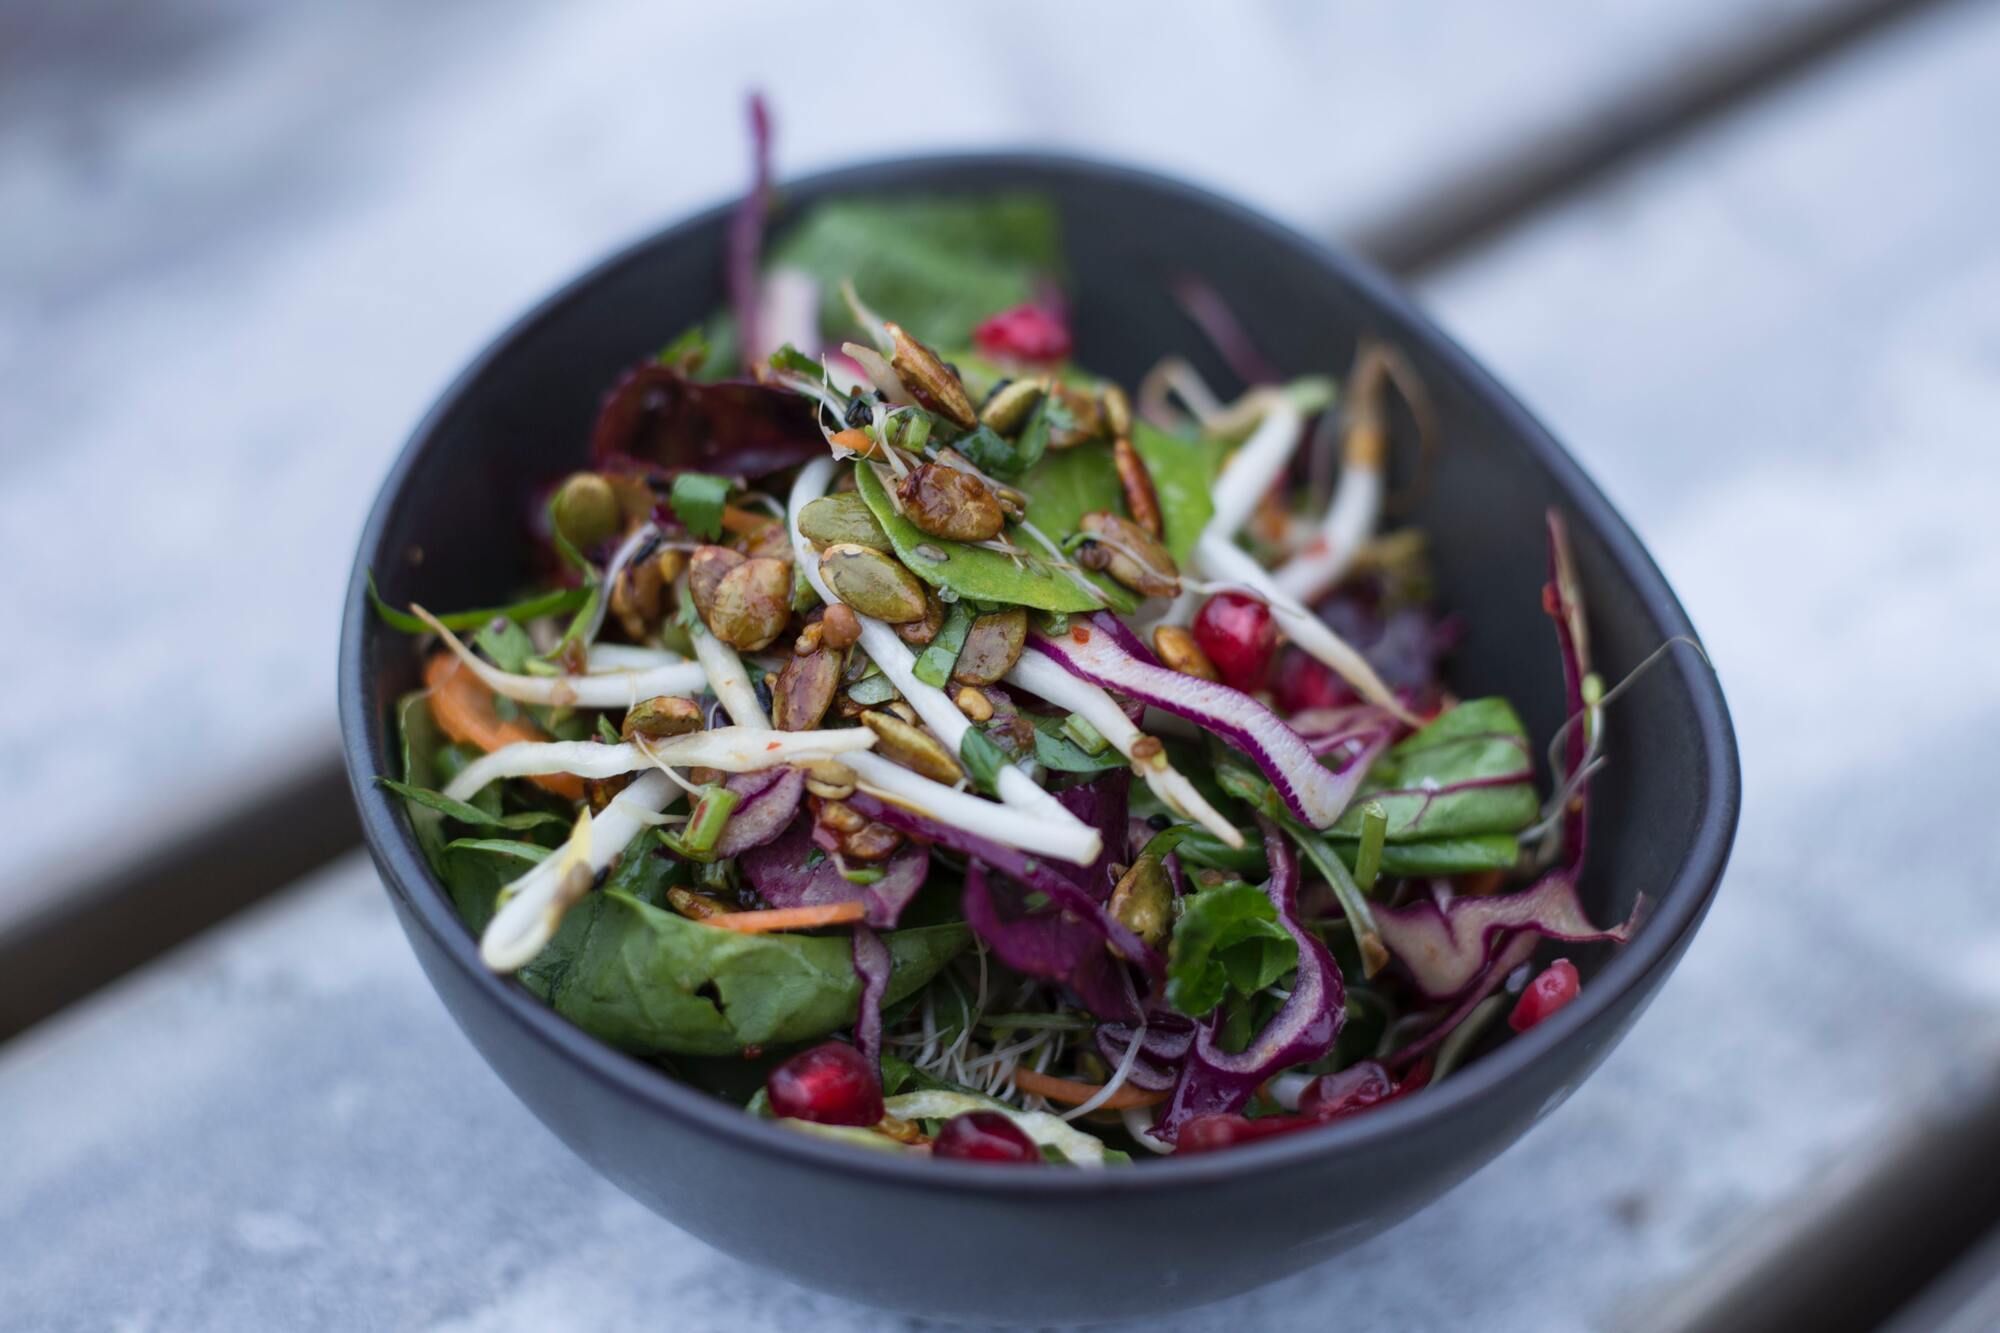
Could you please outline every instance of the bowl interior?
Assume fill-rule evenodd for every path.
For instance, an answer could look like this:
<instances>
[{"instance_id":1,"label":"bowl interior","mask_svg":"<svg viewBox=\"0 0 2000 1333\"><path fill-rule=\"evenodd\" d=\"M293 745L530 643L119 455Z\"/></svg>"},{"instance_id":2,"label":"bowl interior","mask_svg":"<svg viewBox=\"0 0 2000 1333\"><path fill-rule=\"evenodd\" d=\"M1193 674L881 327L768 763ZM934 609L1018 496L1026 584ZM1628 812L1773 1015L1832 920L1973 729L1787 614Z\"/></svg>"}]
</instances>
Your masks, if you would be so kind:
<instances>
[{"instance_id":1,"label":"bowl interior","mask_svg":"<svg viewBox=\"0 0 2000 1333\"><path fill-rule=\"evenodd\" d=\"M1186 355L1225 394L1239 387L1167 290L1172 275L1195 272L1217 289L1284 373L1343 373L1361 336L1386 337L1407 354L1434 399L1442 447L1407 518L1430 533L1441 604L1463 617L1467 633L1448 674L1461 696L1502 693L1516 702L1539 746L1563 716L1554 631L1539 606L1547 566L1541 514L1552 504L1568 514L1583 578L1598 671L1615 681L1668 638L1694 631L1635 537L1571 461L1503 391L1379 279L1360 266L1232 205L1152 176L1062 159L1011 157L894 162L821 176L785 189L785 216L831 193L1032 189L1050 196L1063 215L1080 362L1133 383L1162 354ZM370 568L388 600L443 609L497 602L517 589L532 567L525 513L536 489L586 461L590 425L604 391L619 373L721 304L724 210L714 210L614 257L532 312L467 371L420 428L385 485L359 551L342 650L341 704L348 759L367 833L395 891L465 969L480 972L471 941L422 864L400 813L371 778L394 769L394 698L415 685L418 667L407 638L384 629L368 611L360 575ZM1621 920L1642 892L1653 905L1636 939L1622 950L1569 950L1587 976L1581 1001L1425 1096L1296 1140L1359 1141L1488 1087L1668 959L1698 920L1723 866L1735 821L1738 776L1726 709L1712 674L1678 654L1642 680L1610 716L1610 765L1593 787L1592 851L1584 898L1599 921ZM630 1061L678 1115L737 1114ZM1302 1150L1283 1140L1226 1155L1237 1168ZM583 1060L623 1061L543 1012ZM526 993L479 972L499 1004L534 1007ZM1032 1173L1036 1188L1078 1188L1077 1173ZM1134 1174L1163 1181L1203 1163L1165 1162Z\"/></svg>"}]
</instances>

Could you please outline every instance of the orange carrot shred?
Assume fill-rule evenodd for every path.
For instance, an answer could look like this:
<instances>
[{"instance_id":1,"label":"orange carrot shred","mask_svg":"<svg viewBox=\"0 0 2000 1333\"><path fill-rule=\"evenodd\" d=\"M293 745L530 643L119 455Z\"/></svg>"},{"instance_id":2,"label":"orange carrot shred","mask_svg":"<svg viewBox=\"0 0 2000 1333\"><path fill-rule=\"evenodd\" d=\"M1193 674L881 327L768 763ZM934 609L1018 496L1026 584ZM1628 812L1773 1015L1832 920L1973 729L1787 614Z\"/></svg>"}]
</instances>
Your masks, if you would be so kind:
<instances>
[{"instance_id":1,"label":"orange carrot shred","mask_svg":"<svg viewBox=\"0 0 2000 1333\"><path fill-rule=\"evenodd\" d=\"M449 652L439 652L426 663L425 674L430 710L440 729L454 742L473 745L488 752L518 741L544 741L548 737L525 719L502 720L497 714L491 689ZM584 797L583 781L572 774L535 775L528 780L565 799L576 800Z\"/></svg>"},{"instance_id":2,"label":"orange carrot shred","mask_svg":"<svg viewBox=\"0 0 2000 1333\"><path fill-rule=\"evenodd\" d=\"M1013 1078L1018 1089L1024 1093L1070 1104L1082 1104L1102 1091L1102 1085L1089 1084L1040 1073L1031 1069L1016 1067ZM1151 1092L1128 1085L1121 1087L1100 1105L1101 1109L1119 1110L1157 1105L1167 1100L1169 1094L1165 1092Z\"/></svg>"},{"instance_id":3,"label":"orange carrot shred","mask_svg":"<svg viewBox=\"0 0 2000 1333\"><path fill-rule=\"evenodd\" d=\"M741 933L766 933L799 930L857 922L864 918L867 906L859 900L788 908L736 912L708 918L704 924Z\"/></svg>"}]
</instances>

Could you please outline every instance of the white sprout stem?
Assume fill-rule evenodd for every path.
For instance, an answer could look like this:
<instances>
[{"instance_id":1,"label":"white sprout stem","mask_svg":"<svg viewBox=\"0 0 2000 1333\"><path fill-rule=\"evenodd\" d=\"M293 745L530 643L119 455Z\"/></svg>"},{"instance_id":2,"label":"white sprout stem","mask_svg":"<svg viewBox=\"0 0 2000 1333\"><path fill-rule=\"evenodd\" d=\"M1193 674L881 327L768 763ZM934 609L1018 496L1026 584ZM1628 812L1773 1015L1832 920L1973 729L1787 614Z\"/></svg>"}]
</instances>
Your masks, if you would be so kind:
<instances>
[{"instance_id":1,"label":"white sprout stem","mask_svg":"<svg viewBox=\"0 0 2000 1333\"><path fill-rule=\"evenodd\" d=\"M738 726L697 732L640 746L631 742L608 744L595 741L517 742L500 747L469 763L443 790L453 800L467 801L491 782L505 778L565 773L585 778L602 779L656 767L708 767L730 772L754 772L780 765L831 759L871 748L876 737L864 728L788 732Z\"/></svg>"},{"instance_id":2,"label":"white sprout stem","mask_svg":"<svg viewBox=\"0 0 2000 1333\"><path fill-rule=\"evenodd\" d=\"M705 673L707 684L737 726L769 728L770 721L761 704L742 661L734 649L717 638L701 624L690 624L690 635L697 659ZM686 591L684 582L680 591L685 601Z\"/></svg>"},{"instance_id":3,"label":"white sprout stem","mask_svg":"<svg viewBox=\"0 0 2000 1333\"><path fill-rule=\"evenodd\" d=\"M1324 518L1302 551L1272 571L1274 582L1283 592L1303 603L1314 602L1331 590L1346 573L1354 558L1376 528L1386 490L1386 480L1378 459L1375 466L1359 466L1352 456L1341 469L1338 488Z\"/></svg>"},{"instance_id":4,"label":"white sprout stem","mask_svg":"<svg viewBox=\"0 0 2000 1333\"><path fill-rule=\"evenodd\" d=\"M1175 1150L1173 1145L1157 1138L1153 1132L1153 1119L1146 1108L1130 1107L1121 1111L1121 1118L1128 1133L1132 1138L1153 1153L1161 1155L1171 1155Z\"/></svg>"},{"instance_id":5,"label":"white sprout stem","mask_svg":"<svg viewBox=\"0 0 2000 1333\"><path fill-rule=\"evenodd\" d=\"M632 782L594 821L585 811L568 846L539 863L500 891L501 905L480 939L481 958L494 972L510 973L530 963L551 940L568 906L581 894L573 891L579 879L585 890L596 875L611 864L656 815L679 798L680 791L663 772L653 771Z\"/></svg>"},{"instance_id":6,"label":"white sprout stem","mask_svg":"<svg viewBox=\"0 0 2000 1333\"><path fill-rule=\"evenodd\" d=\"M1002 846L1078 865L1092 865L1103 848L1101 834L1070 816L1063 824L1047 819L1038 812L989 801L971 793L940 784L873 753L860 752L843 756L841 761L855 773L857 788L944 824L970 831Z\"/></svg>"},{"instance_id":7,"label":"white sprout stem","mask_svg":"<svg viewBox=\"0 0 2000 1333\"><path fill-rule=\"evenodd\" d=\"M1051 556L1053 564L1100 607L1108 606L1108 599L1102 589L1089 581L1065 555L1058 544L1026 518L1018 520L1017 527L1046 549Z\"/></svg>"},{"instance_id":8,"label":"white sprout stem","mask_svg":"<svg viewBox=\"0 0 2000 1333\"><path fill-rule=\"evenodd\" d=\"M413 605L410 611L437 633L458 659L497 694L521 702L547 705L604 708L628 708L642 700L661 695L695 696L708 682L701 665L689 663L668 664L641 671L621 671L600 675L527 676L505 672L479 658L463 642L424 608Z\"/></svg>"},{"instance_id":9,"label":"white sprout stem","mask_svg":"<svg viewBox=\"0 0 2000 1333\"><path fill-rule=\"evenodd\" d=\"M1101 1088L1088 1099L1058 1117L1065 1121L1074 1120L1098 1109L1122 1088L1135 1065L1146 1034L1146 1029L1143 1023L1138 1028L1112 1076Z\"/></svg>"},{"instance_id":10,"label":"white sprout stem","mask_svg":"<svg viewBox=\"0 0 2000 1333\"><path fill-rule=\"evenodd\" d=\"M1163 803L1181 815L1202 825L1232 848L1242 848L1245 839L1236 826L1212 807L1193 784L1168 763L1163 753L1146 760L1134 755L1134 747L1145 735L1103 688L1076 676L1031 646L1024 651L1006 678L1031 693L1083 717L1129 761Z\"/></svg>"},{"instance_id":11,"label":"white sprout stem","mask_svg":"<svg viewBox=\"0 0 2000 1333\"><path fill-rule=\"evenodd\" d=\"M1271 574L1227 538L1204 534L1193 551L1196 562L1210 578L1230 580L1256 592L1265 600L1280 628L1297 645L1338 674L1370 702L1380 705L1411 727L1419 723L1382 680L1365 658L1313 613L1277 587Z\"/></svg>"},{"instance_id":12,"label":"white sprout stem","mask_svg":"<svg viewBox=\"0 0 2000 1333\"><path fill-rule=\"evenodd\" d=\"M588 650L587 673L594 675L621 672L643 672L666 666L680 665L686 662L685 657L670 650L618 644L592 644Z\"/></svg>"},{"instance_id":13,"label":"white sprout stem","mask_svg":"<svg viewBox=\"0 0 2000 1333\"><path fill-rule=\"evenodd\" d=\"M960 753L970 722L943 691L914 677L915 656L890 625L857 613L861 628L860 646L943 743L955 753ZM1001 803L1039 816L1052 834L1088 843L1093 849L1076 861L1084 865L1095 859L1102 839L1016 766L1002 765L996 782ZM828 607L840 603L819 573L817 553L798 528L798 516L806 504L824 494L834 468L833 459L819 459L803 467L795 481L788 503L790 530L795 557L814 590ZM959 826L984 832L978 818ZM981 801L980 808L990 810L991 804Z\"/></svg>"},{"instance_id":14,"label":"white sprout stem","mask_svg":"<svg viewBox=\"0 0 2000 1333\"><path fill-rule=\"evenodd\" d=\"M1204 540L1212 536L1230 539L1246 523L1262 499L1282 475L1296 449L1304 417L1288 396L1281 393L1263 394L1264 415L1245 443L1229 457L1213 487L1213 514L1202 535Z\"/></svg>"},{"instance_id":15,"label":"white sprout stem","mask_svg":"<svg viewBox=\"0 0 2000 1333\"><path fill-rule=\"evenodd\" d=\"M915 407L919 405L889 361L879 352L852 342L844 342L840 350L857 363L867 375L873 388L878 389L889 403L899 407Z\"/></svg>"},{"instance_id":16,"label":"white sprout stem","mask_svg":"<svg viewBox=\"0 0 2000 1333\"><path fill-rule=\"evenodd\" d=\"M586 647L593 644L605 621L613 591L621 574L643 547L657 535L657 530L652 523L643 523L633 529L615 551L604 571L590 619L581 636L581 641Z\"/></svg>"},{"instance_id":17,"label":"white sprout stem","mask_svg":"<svg viewBox=\"0 0 2000 1333\"><path fill-rule=\"evenodd\" d=\"M1316 1076L1296 1072L1280 1074L1271 1079L1266 1088L1267 1093L1287 1111L1296 1111L1304 1089Z\"/></svg>"}]
</instances>

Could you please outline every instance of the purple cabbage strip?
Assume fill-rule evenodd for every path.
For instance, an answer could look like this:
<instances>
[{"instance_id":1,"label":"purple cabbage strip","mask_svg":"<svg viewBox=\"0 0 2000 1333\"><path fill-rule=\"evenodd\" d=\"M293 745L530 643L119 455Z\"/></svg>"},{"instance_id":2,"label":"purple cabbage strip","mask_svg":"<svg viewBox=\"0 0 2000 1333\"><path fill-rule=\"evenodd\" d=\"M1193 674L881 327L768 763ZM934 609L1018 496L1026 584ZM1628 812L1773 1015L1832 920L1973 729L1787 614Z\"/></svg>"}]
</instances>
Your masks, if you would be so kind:
<instances>
[{"instance_id":1,"label":"purple cabbage strip","mask_svg":"<svg viewBox=\"0 0 2000 1333\"><path fill-rule=\"evenodd\" d=\"M912 844L902 847L882 864L883 878L871 884L855 884L842 877L834 857L820 852L813 842L813 820L808 816L796 818L780 836L743 854L737 862L761 898L772 907L815 906L859 900L866 908L865 924L878 928L893 928L902 911L925 883L931 860L928 848Z\"/></svg>"},{"instance_id":2,"label":"purple cabbage strip","mask_svg":"<svg viewBox=\"0 0 2000 1333\"><path fill-rule=\"evenodd\" d=\"M802 770L789 765L757 772L734 774L723 785L740 796L740 802L729 818L714 848L717 859L734 858L751 849L769 843L783 833L797 813L805 792L805 778Z\"/></svg>"},{"instance_id":3,"label":"purple cabbage strip","mask_svg":"<svg viewBox=\"0 0 2000 1333\"><path fill-rule=\"evenodd\" d=\"M759 271L764 221L769 207L771 188L771 126L768 110L760 93L751 93L748 103L753 155L752 186L731 217L727 238L726 273L730 300L736 319L740 352L746 369L753 367L768 352L759 343Z\"/></svg>"},{"instance_id":4,"label":"purple cabbage strip","mask_svg":"<svg viewBox=\"0 0 2000 1333\"><path fill-rule=\"evenodd\" d=\"M1509 936L1522 934L1570 942L1627 942L1647 902L1642 894L1627 922L1607 930L1594 926L1581 905L1574 872L1565 868L1550 872L1531 887L1514 894L1494 896L1461 895L1440 906L1434 899L1424 899L1402 908L1377 907L1373 912L1382 942L1409 973L1418 988L1431 1000L1451 1000L1476 983Z\"/></svg>"},{"instance_id":5,"label":"purple cabbage strip","mask_svg":"<svg viewBox=\"0 0 2000 1333\"><path fill-rule=\"evenodd\" d=\"M1381 1062L1401 1074L1449 1036L1489 994L1500 986L1509 974L1532 957L1540 942L1534 934L1525 932L1506 939L1457 1006L1423 1036L1391 1053Z\"/></svg>"},{"instance_id":6,"label":"purple cabbage strip","mask_svg":"<svg viewBox=\"0 0 2000 1333\"><path fill-rule=\"evenodd\" d=\"M1544 590L1544 607L1554 620L1562 658L1567 718L1572 724L1565 740L1565 772L1556 775L1558 788L1584 764L1587 747L1584 714L1583 681L1591 669L1584 609L1565 522L1553 507L1546 514L1549 542L1550 579ZM1562 864L1572 871L1583 863L1587 837L1585 792L1581 788L1569 798L1563 816Z\"/></svg>"},{"instance_id":7,"label":"purple cabbage strip","mask_svg":"<svg viewBox=\"0 0 2000 1333\"><path fill-rule=\"evenodd\" d=\"M1117 882L1112 867L1132 859L1119 854L1129 827L1127 815L1131 774L1127 769L1107 771L1093 781L1070 787L1056 794L1056 801L1082 822L1100 832L1102 849L1096 861L1088 868L1058 862L1055 868L1101 903L1108 899Z\"/></svg>"},{"instance_id":8,"label":"purple cabbage strip","mask_svg":"<svg viewBox=\"0 0 2000 1333\"><path fill-rule=\"evenodd\" d=\"M1030 890L1046 895L1054 906L1089 924L1127 960L1140 964L1152 976L1164 975L1164 959L1103 908L1099 901L1060 870L1059 863L1042 860L864 792L858 792L845 802L856 812L980 862Z\"/></svg>"},{"instance_id":9,"label":"purple cabbage strip","mask_svg":"<svg viewBox=\"0 0 2000 1333\"><path fill-rule=\"evenodd\" d=\"M1122 645L1131 636L1114 618L1100 615L1087 625L1075 621L1067 634L1054 637L1037 632L1031 636L1031 650L1042 652L1075 675L1107 688L1120 690L1149 705L1187 719L1219 735L1257 763L1291 813L1316 828L1328 828L1340 819L1366 776L1367 764L1352 763L1336 773L1323 766L1306 741L1260 701L1228 686L1144 662Z\"/></svg>"},{"instance_id":10,"label":"purple cabbage strip","mask_svg":"<svg viewBox=\"0 0 2000 1333\"><path fill-rule=\"evenodd\" d=\"M1096 919L1066 907L1031 910L1027 888L1005 879L989 881L987 867L976 857L967 863L962 906L966 921L1004 964L1022 973L1059 982L1070 988L1085 1008L1102 1018L1136 1020L1141 1012L1128 969L1106 947L1106 934Z\"/></svg>"},{"instance_id":11,"label":"purple cabbage strip","mask_svg":"<svg viewBox=\"0 0 2000 1333\"><path fill-rule=\"evenodd\" d=\"M1247 385L1276 384L1282 378L1273 365L1261 352L1220 294L1204 279L1191 273L1180 273L1171 280L1170 288L1178 304L1201 330L1236 375Z\"/></svg>"},{"instance_id":12,"label":"purple cabbage strip","mask_svg":"<svg viewBox=\"0 0 2000 1333\"><path fill-rule=\"evenodd\" d=\"M1378 705L1357 704L1342 707L1309 709L1292 715L1286 723L1303 738L1314 754L1323 758L1336 753L1343 758L1359 755L1372 749L1376 752L1402 730L1402 723Z\"/></svg>"},{"instance_id":13,"label":"purple cabbage strip","mask_svg":"<svg viewBox=\"0 0 2000 1333\"><path fill-rule=\"evenodd\" d=\"M1322 1058L1331 1050L1345 1020L1345 993L1341 972L1323 943L1302 924L1296 907L1300 876L1294 851L1274 822L1258 817L1272 871L1265 887L1281 925L1298 941L1299 962L1286 1003L1242 1053L1222 1051L1216 1040L1223 1019L1220 1011L1198 1026L1180 1078L1157 1132L1171 1141L1188 1121L1199 1115L1238 1112L1265 1081L1285 1069Z\"/></svg>"},{"instance_id":14,"label":"purple cabbage strip","mask_svg":"<svg viewBox=\"0 0 2000 1333\"><path fill-rule=\"evenodd\" d=\"M1131 1067L1127 1081L1146 1091L1163 1092L1171 1089L1180 1076L1180 1066L1193 1044L1195 1029L1194 1021L1170 1010L1153 1007L1147 1010L1140 1054ZM1094 1034L1100 1053L1114 1067L1121 1065L1137 1030L1130 1022L1100 1023Z\"/></svg>"},{"instance_id":15,"label":"purple cabbage strip","mask_svg":"<svg viewBox=\"0 0 2000 1333\"><path fill-rule=\"evenodd\" d=\"M592 431L592 459L597 471L633 473L661 483L689 470L754 480L825 455L826 444L803 400L788 391L744 380L694 382L671 367L648 361L618 378L603 400ZM676 524L670 512L660 516Z\"/></svg>"},{"instance_id":16,"label":"purple cabbage strip","mask_svg":"<svg viewBox=\"0 0 2000 1333\"><path fill-rule=\"evenodd\" d=\"M887 946L869 925L857 924L852 929L852 952L854 969L862 986L854 1031L856 1047L866 1060L879 1070L883 1033L882 1005L892 973L892 956Z\"/></svg>"}]
</instances>

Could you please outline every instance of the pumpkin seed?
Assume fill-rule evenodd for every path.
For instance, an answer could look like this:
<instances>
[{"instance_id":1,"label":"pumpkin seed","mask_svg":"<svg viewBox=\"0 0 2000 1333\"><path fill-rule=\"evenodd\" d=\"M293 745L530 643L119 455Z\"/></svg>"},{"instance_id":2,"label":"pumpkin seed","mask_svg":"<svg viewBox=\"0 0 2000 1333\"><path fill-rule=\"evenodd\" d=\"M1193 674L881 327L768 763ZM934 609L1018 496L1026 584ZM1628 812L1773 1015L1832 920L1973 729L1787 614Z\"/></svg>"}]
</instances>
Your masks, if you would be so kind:
<instances>
[{"instance_id":1,"label":"pumpkin seed","mask_svg":"<svg viewBox=\"0 0 2000 1333\"><path fill-rule=\"evenodd\" d=\"M1128 437L1120 436L1114 442L1114 464L1124 495L1127 510L1133 520L1149 535L1157 539L1163 535L1163 521L1156 492L1144 462Z\"/></svg>"},{"instance_id":2,"label":"pumpkin seed","mask_svg":"<svg viewBox=\"0 0 2000 1333\"><path fill-rule=\"evenodd\" d=\"M988 540L999 535L1005 525L1005 515L991 490L975 476L938 463L928 463L909 472L898 484L896 492L905 518L922 532L948 540L971 543Z\"/></svg>"},{"instance_id":3,"label":"pumpkin seed","mask_svg":"<svg viewBox=\"0 0 2000 1333\"><path fill-rule=\"evenodd\" d=\"M931 350L894 323L887 323L885 327L895 345L891 365L923 405L939 413L963 429L973 429L977 424L977 417L972 403L961 381Z\"/></svg>"},{"instance_id":4,"label":"pumpkin seed","mask_svg":"<svg viewBox=\"0 0 2000 1333\"><path fill-rule=\"evenodd\" d=\"M929 603L922 584L908 569L880 551L858 543L842 542L829 545L821 555L820 572L833 594L860 614L897 625L923 619Z\"/></svg>"},{"instance_id":5,"label":"pumpkin seed","mask_svg":"<svg viewBox=\"0 0 2000 1333\"><path fill-rule=\"evenodd\" d=\"M825 495L805 505L799 513L799 531L817 546L823 547L839 543L855 543L886 552L894 548L862 498L853 491Z\"/></svg>"},{"instance_id":6,"label":"pumpkin seed","mask_svg":"<svg viewBox=\"0 0 2000 1333\"><path fill-rule=\"evenodd\" d=\"M1120 879L1108 903L1110 913L1148 945L1157 945L1164 941L1170 928L1173 896L1172 884L1162 858L1143 856Z\"/></svg>"},{"instance_id":7,"label":"pumpkin seed","mask_svg":"<svg viewBox=\"0 0 2000 1333\"><path fill-rule=\"evenodd\" d=\"M1005 610L980 617L974 621L957 658L951 678L962 685L987 685L997 682L1016 664L1023 650L1028 625L1026 609L1012 606Z\"/></svg>"},{"instance_id":8,"label":"pumpkin seed","mask_svg":"<svg viewBox=\"0 0 2000 1333\"><path fill-rule=\"evenodd\" d=\"M879 709L862 712L860 720L879 737L876 752L923 776L946 785L955 785L964 779L964 773L957 760L943 744L921 728Z\"/></svg>"},{"instance_id":9,"label":"pumpkin seed","mask_svg":"<svg viewBox=\"0 0 2000 1333\"><path fill-rule=\"evenodd\" d=\"M1219 681L1220 677L1215 667L1189 631L1181 626L1160 625L1153 631L1153 647L1162 663L1173 670L1209 681Z\"/></svg>"},{"instance_id":10,"label":"pumpkin seed","mask_svg":"<svg viewBox=\"0 0 2000 1333\"><path fill-rule=\"evenodd\" d=\"M1046 390L1047 381L1043 379L1020 379L1007 382L988 397L979 414L980 423L1005 436L1011 436L1023 426Z\"/></svg>"},{"instance_id":11,"label":"pumpkin seed","mask_svg":"<svg viewBox=\"0 0 2000 1333\"><path fill-rule=\"evenodd\" d=\"M806 731L818 726L831 704L838 685L841 666L838 653L822 649L792 657L779 672L772 689L772 720L777 730Z\"/></svg>"},{"instance_id":12,"label":"pumpkin seed","mask_svg":"<svg viewBox=\"0 0 2000 1333\"><path fill-rule=\"evenodd\" d=\"M897 633L904 641L915 646L927 646L939 635L947 615L943 603L934 589L924 588L925 610L920 619L897 626Z\"/></svg>"},{"instance_id":13,"label":"pumpkin seed","mask_svg":"<svg viewBox=\"0 0 2000 1333\"><path fill-rule=\"evenodd\" d=\"M715 587L712 604L704 621L717 638L741 651L756 651L767 646L780 635L790 615L791 574L789 564L766 556L749 560L729 570Z\"/></svg>"},{"instance_id":14,"label":"pumpkin seed","mask_svg":"<svg viewBox=\"0 0 2000 1333\"><path fill-rule=\"evenodd\" d=\"M712 545L705 545L696 549L690 557L688 568L688 590L697 612L706 624L714 603L716 589L724 577L733 569L747 561L748 557L730 548Z\"/></svg>"},{"instance_id":15,"label":"pumpkin seed","mask_svg":"<svg viewBox=\"0 0 2000 1333\"><path fill-rule=\"evenodd\" d=\"M654 739L686 734L701 729L702 719L698 705L692 700L675 696L658 696L635 703L627 712L620 730L621 737L626 740L639 736Z\"/></svg>"},{"instance_id":16,"label":"pumpkin seed","mask_svg":"<svg viewBox=\"0 0 2000 1333\"><path fill-rule=\"evenodd\" d=\"M1100 393L1100 403L1106 427L1114 437L1121 438L1129 435L1132 428L1132 410L1129 398L1121 387L1115 384L1105 384Z\"/></svg>"},{"instance_id":17,"label":"pumpkin seed","mask_svg":"<svg viewBox=\"0 0 2000 1333\"><path fill-rule=\"evenodd\" d=\"M607 540L618 531L622 514L619 498L608 478L593 472L578 472L566 479L559 488L552 503L553 521L563 537L579 550L587 550Z\"/></svg>"},{"instance_id":18,"label":"pumpkin seed","mask_svg":"<svg viewBox=\"0 0 2000 1333\"><path fill-rule=\"evenodd\" d=\"M1078 554L1079 562L1104 571L1119 584L1149 597L1173 597L1179 593L1178 569L1167 549L1135 523L1107 511L1084 514L1078 524L1082 531L1097 539Z\"/></svg>"}]
</instances>

